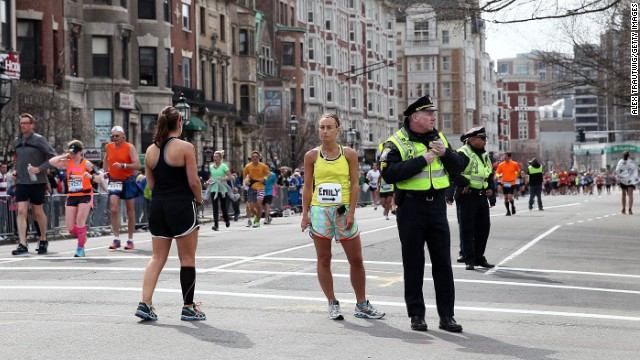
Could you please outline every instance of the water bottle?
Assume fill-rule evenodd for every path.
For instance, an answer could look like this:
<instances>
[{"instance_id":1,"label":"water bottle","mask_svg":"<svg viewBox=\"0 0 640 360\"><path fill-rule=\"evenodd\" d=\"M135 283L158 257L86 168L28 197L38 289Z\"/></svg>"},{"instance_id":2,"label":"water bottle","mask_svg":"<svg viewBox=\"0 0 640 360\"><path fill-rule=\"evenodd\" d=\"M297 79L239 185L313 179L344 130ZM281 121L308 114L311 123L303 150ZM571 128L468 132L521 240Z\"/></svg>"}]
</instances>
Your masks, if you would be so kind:
<instances>
[{"instance_id":1,"label":"water bottle","mask_svg":"<svg viewBox=\"0 0 640 360\"><path fill-rule=\"evenodd\" d=\"M29 171L32 167L33 166L29 163L27 168L31 182L36 182L37 180L37 175Z\"/></svg>"}]
</instances>

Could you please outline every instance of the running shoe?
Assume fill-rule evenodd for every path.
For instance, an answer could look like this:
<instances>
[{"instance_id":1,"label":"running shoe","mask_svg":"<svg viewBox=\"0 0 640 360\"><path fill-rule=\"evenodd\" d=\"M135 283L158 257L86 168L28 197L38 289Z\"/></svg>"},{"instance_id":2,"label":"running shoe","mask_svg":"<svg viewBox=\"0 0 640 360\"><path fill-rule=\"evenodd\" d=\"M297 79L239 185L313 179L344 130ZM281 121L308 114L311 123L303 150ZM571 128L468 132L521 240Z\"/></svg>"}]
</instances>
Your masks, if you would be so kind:
<instances>
[{"instance_id":1,"label":"running shoe","mask_svg":"<svg viewBox=\"0 0 640 360\"><path fill-rule=\"evenodd\" d=\"M366 300L364 304L361 305L356 303L354 316L358 318L376 319L380 319L384 317L385 313L380 311L375 308L370 304L369 300Z\"/></svg>"},{"instance_id":2,"label":"running shoe","mask_svg":"<svg viewBox=\"0 0 640 360\"><path fill-rule=\"evenodd\" d=\"M121 245L120 240L114 239L112 243L109 247L110 250L116 250L120 249Z\"/></svg>"},{"instance_id":3,"label":"running shoe","mask_svg":"<svg viewBox=\"0 0 640 360\"><path fill-rule=\"evenodd\" d=\"M253 226L254 228L258 228L260 225L260 219L256 216L253 221Z\"/></svg>"},{"instance_id":4,"label":"running shoe","mask_svg":"<svg viewBox=\"0 0 640 360\"><path fill-rule=\"evenodd\" d=\"M134 242L131 240L127 240L125 247L124 245L124 250L134 250L135 246L134 248Z\"/></svg>"},{"instance_id":5,"label":"running shoe","mask_svg":"<svg viewBox=\"0 0 640 360\"><path fill-rule=\"evenodd\" d=\"M334 320L342 320L344 319L342 314L341 314L339 301L335 300L331 300L333 301L329 301L328 309L329 315L329 319Z\"/></svg>"},{"instance_id":6,"label":"running shoe","mask_svg":"<svg viewBox=\"0 0 640 360\"><path fill-rule=\"evenodd\" d=\"M74 257L85 257L85 251L84 247L77 247Z\"/></svg>"},{"instance_id":7,"label":"running shoe","mask_svg":"<svg viewBox=\"0 0 640 360\"><path fill-rule=\"evenodd\" d=\"M39 244L37 249L36 250L38 255L43 255L47 254L48 245L48 241L39 241Z\"/></svg>"},{"instance_id":8,"label":"running shoe","mask_svg":"<svg viewBox=\"0 0 640 360\"><path fill-rule=\"evenodd\" d=\"M12 255L17 256L28 256L28 247L22 244L18 244L17 248L16 249L12 251Z\"/></svg>"},{"instance_id":9,"label":"running shoe","mask_svg":"<svg viewBox=\"0 0 640 360\"><path fill-rule=\"evenodd\" d=\"M186 321L202 321L206 320L206 316L200 309L200 304L194 304L187 306L183 306L181 316L181 320Z\"/></svg>"},{"instance_id":10,"label":"running shoe","mask_svg":"<svg viewBox=\"0 0 640 360\"><path fill-rule=\"evenodd\" d=\"M250 218L248 218L248 221L246 227L250 227L254 224L252 224L252 219Z\"/></svg>"},{"instance_id":11,"label":"running shoe","mask_svg":"<svg viewBox=\"0 0 640 360\"><path fill-rule=\"evenodd\" d=\"M145 304L144 302L140 302L135 313L135 315L143 320L152 321L154 321L158 319L158 317L153 306Z\"/></svg>"}]
</instances>

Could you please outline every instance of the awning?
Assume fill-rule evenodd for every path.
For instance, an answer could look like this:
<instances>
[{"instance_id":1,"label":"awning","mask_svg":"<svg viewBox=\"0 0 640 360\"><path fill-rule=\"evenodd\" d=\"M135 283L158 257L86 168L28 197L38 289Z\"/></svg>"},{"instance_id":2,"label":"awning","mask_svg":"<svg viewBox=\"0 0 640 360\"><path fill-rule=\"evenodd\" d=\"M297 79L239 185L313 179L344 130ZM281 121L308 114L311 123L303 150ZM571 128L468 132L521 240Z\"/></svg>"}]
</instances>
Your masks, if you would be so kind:
<instances>
[{"instance_id":1,"label":"awning","mask_svg":"<svg viewBox=\"0 0 640 360\"><path fill-rule=\"evenodd\" d=\"M205 124L200 117L192 115L191 115L189 123L185 126L184 126L183 130L194 131L203 131L206 126Z\"/></svg>"}]
</instances>

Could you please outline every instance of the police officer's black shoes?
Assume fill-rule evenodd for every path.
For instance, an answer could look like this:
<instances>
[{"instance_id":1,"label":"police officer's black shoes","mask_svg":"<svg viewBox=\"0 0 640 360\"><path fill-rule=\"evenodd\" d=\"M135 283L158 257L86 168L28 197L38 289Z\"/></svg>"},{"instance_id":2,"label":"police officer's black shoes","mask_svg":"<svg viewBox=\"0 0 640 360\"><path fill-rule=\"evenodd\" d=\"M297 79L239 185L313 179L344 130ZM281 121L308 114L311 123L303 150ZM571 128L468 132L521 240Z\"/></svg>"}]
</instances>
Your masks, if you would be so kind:
<instances>
[{"instance_id":1,"label":"police officer's black shoes","mask_svg":"<svg viewBox=\"0 0 640 360\"><path fill-rule=\"evenodd\" d=\"M466 264L466 265L465 269L468 270L474 270L475 268L473 264Z\"/></svg>"},{"instance_id":2,"label":"police officer's black shoes","mask_svg":"<svg viewBox=\"0 0 640 360\"><path fill-rule=\"evenodd\" d=\"M486 259L484 259L477 264L477 265L481 267L490 269L495 267L495 265L488 263Z\"/></svg>"},{"instance_id":3,"label":"police officer's black shoes","mask_svg":"<svg viewBox=\"0 0 640 360\"><path fill-rule=\"evenodd\" d=\"M428 329L427 324L425 321L424 316L416 315L412 316L411 317L411 329L415 331L427 331Z\"/></svg>"},{"instance_id":4,"label":"police officer's black shoes","mask_svg":"<svg viewBox=\"0 0 640 360\"><path fill-rule=\"evenodd\" d=\"M459 255L461 256L458 256L457 261L459 263L465 263L465 261L466 261L464 256L463 255Z\"/></svg>"},{"instance_id":5,"label":"police officer's black shoes","mask_svg":"<svg viewBox=\"0 0 640 360\"><path fill-rule=\"evenodd\" d=\"M453 317L442 317L444 318L440 318L439 328L449 332L455 332L457 333L462 332L462 326L457 323Z\"/></svg>"}]
</instances>

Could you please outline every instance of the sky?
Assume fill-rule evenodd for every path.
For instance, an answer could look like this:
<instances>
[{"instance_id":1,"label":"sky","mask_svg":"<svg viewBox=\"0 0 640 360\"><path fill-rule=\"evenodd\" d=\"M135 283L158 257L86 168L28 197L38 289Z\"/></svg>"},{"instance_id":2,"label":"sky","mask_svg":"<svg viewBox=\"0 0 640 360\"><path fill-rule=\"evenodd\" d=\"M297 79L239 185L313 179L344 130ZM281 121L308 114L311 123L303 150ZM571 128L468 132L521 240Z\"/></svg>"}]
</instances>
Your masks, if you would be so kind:
<instances>
[{"instance_id":1,"label":"sky","mask_svg":"<svg viewBox=\"0 0 640 360\"><path fill-rule=\"evenodd\" d=\"M571 36L568 34L579 34L580 40L598 43L599 34L602 28L603 14L583 16L575 18L539 20L510 24L496 24L486 20L486 50L494 60L514 57L520 53L526 53L532 50L542 50L572 53ZM484 14L483 18L488 20L495 19L503 20L527 17L534 11L534 7L556 4L556 0L519 0L516 5L500 12ZM558 2L566 7L579 0L566 0ZM542 9L538 13L544 13ZM548 9L552 9L549 5Z\"/></svg>"}]
</instances>

